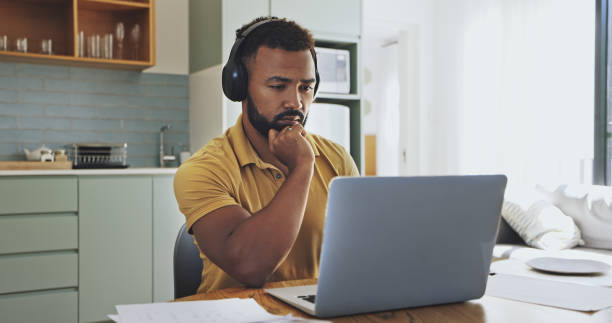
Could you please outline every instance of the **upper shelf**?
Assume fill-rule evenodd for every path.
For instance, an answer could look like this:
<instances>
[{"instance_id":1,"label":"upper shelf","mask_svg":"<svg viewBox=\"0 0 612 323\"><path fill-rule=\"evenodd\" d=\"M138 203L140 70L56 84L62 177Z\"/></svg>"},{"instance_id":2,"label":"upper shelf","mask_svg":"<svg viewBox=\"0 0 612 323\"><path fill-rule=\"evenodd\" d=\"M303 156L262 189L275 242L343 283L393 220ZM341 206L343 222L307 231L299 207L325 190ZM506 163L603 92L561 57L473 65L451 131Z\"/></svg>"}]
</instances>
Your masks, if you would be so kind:
<instances>
[{"instance_id":1,"label":"upper shelf","mask_svg":"<svg viewBox=\"0 0 612 323\"><path fill-rule=\"evenodd\" d=\"M125 1L113 0L80 0L78 4L79 8L97 10L129 10L146 9L150 7L148 2Z\"/></svg>"},{"instance_id":2,"label":"upper shelf","mask_svg":"<svg viewBox=\"0 0 612 323\"><path fill-rule=\"evenodd\" d=\"M347 101L352 100L360 100L361 98L359 94L349 94L331 93L321 92L316 95L316 99L326 99L345 100Z\"/></svg>"},{"instance_id":3,"label":"upper shelf","mask_svg":"<svg viewBox=\"0 0 612 323\"><path fill-rule=\"evenodd\" d=\"M0 36L7 36L8 42L7 50L0 49L0 60L22 62L109 68L142 70L155 64L155 37L154 0L37 0L0 0L0 20L3 26ZM110 34L115 35L115 28L119 22L123 23L125 31L121 43L114 37L108 53L109 46L104 46L104 35ZM17 39L27 38L27 52L17 51ZM95 51L91 50L89 36L99 36L100 40ZM52 40L52 55L44 54L43 45L48 40ZM106 56L110 59L87 57L92 51L96 57ZM83 44L79 46L82 31ZM133 30L138 30L134 37ZM82 54L78 53L81 46Z\"/></svg>"},{"instance_id":4,"label":"upper shelf","mask_svg":"<svg viewBox=\"0 0 612 323\"><path fill-rule=\"evenodd\" d=\"M10 60L18 62L31 63L56 64L60 64L85 67L101 67L105 66L118 69L142 70L143 69L152 66L149 62L144 61L124 60L113 59L113 60L95 58L79 57L63 55L50 55L34 53L25 53L9 51L0 51L0 58L10 58Z\"/></svg>"}]
</instances>

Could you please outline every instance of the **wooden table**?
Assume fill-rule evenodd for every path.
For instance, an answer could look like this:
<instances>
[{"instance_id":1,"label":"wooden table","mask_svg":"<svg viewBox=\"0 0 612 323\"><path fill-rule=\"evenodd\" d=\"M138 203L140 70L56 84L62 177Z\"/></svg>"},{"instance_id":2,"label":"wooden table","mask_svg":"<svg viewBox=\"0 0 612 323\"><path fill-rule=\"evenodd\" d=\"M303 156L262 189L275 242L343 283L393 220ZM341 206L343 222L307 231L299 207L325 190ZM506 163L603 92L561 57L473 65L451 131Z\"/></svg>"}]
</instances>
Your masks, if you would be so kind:
<instances>
[{"instance_id":1,"label":"wooden table","mask_svg":"<svg viewBox=\"0 0 612 323\"><path fill-rule=\"evenodd\" d=\"M612 308L592 313L580 312L519 302L487 296L480 299L462 303L424 307L349 316L327 319L336 322L457 322L476 323L480 322L495 323L558 322L567 322L578 323L582 322L595 323L612 323ZM291 314L298 317L311 318L312 317L285 303L265 293L263 289L230 288L203 294L198 294L178 299L175 301L185 301L208 300L231 298L253 298L270 313L278 315L284 315ZM271 288L312 284L316 283L316 280L297 280L285 282L269 283L263 288Z\"/></svg>"}]
</instances>

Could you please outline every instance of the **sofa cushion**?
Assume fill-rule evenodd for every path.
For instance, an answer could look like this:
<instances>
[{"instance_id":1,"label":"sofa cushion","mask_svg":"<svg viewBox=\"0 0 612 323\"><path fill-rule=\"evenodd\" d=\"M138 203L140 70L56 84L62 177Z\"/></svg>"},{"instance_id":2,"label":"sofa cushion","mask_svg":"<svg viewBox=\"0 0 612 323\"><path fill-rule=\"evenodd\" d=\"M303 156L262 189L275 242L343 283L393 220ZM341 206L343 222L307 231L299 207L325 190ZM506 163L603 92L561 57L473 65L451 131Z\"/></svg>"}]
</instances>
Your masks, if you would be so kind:
<instances>
[{"instance_id":1,"label":"sofa cushion","mask_svg":"<svg viewBox=\"0 0 612 323\"><path fill-rule=\"evenodd\" d=\"M593 185L570 185L550 186L538 185L538 191L542 192L546 198L561 210L565 214L571 217L576 222L582 233L582 237L585 242L585 246L593 248L612 249L612 187Z\"/></svg>"},{"instance_id":2,"label":"sofa cushion","mask_svg":"<svg viewBox=\"0 0 612 323\"><path fill-rule=\"evenodd\" d=\"M571 248L583 244L580 231L572 219L572 218L566 215L551 202L547 199L546 195L532 187L524 186L511 186L506 192L505 198L502 209L502 216L508 223L528 245L536 248L556 250Z\"/></svg>"}]
</instances>

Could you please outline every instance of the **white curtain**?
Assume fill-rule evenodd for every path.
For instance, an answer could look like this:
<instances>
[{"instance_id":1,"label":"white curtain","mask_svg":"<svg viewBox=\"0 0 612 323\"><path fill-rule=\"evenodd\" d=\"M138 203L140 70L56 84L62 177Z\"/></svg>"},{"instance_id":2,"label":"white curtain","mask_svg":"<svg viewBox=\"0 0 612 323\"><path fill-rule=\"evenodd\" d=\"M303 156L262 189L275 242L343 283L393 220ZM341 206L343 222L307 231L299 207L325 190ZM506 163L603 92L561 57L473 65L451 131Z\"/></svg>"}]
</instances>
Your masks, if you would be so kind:
<instances>
[{"instance_id":1,"label":"white curtain","mask_svg":"<svg viewBox=\"0 0 612 323\"><path fill-rule=\"evenodd\" d=\"M434 110L421 128L426 128L430 154L420 157L421 162L436 166L423 173L447 174L502 173L507 174L511 182L523 183L574 182L590 182L590 175L584 173L584 166L593 159L595 0L437 0L435 10L435 72Z\"/></svg>"}]
</instances>

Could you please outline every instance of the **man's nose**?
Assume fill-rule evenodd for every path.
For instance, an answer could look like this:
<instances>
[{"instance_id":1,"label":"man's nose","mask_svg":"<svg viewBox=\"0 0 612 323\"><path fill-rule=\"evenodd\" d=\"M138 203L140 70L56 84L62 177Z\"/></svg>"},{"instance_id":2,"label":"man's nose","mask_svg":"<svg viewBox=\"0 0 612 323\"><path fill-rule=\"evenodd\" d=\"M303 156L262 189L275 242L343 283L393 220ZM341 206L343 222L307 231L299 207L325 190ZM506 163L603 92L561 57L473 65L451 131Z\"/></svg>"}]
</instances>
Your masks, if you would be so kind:
<instances>
[{"instance_id":1,"label":"man's nose","mask_svg":"<svg viewBox=\"0 0 612 323\"><path fill-rule=\"evenodd\" d=\"M298 109L302 107L302 99L301 94L298 89L292 89L294 90L287 91L286 97L284 99L284 104L285 108Z\"/></svg>"}]
</instances>

